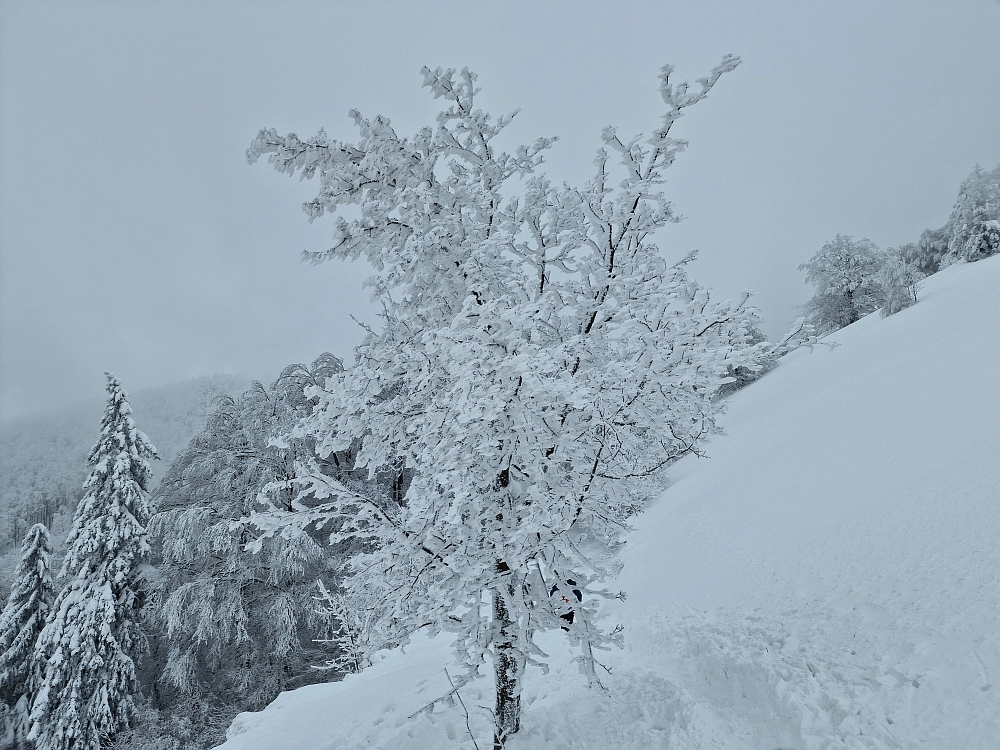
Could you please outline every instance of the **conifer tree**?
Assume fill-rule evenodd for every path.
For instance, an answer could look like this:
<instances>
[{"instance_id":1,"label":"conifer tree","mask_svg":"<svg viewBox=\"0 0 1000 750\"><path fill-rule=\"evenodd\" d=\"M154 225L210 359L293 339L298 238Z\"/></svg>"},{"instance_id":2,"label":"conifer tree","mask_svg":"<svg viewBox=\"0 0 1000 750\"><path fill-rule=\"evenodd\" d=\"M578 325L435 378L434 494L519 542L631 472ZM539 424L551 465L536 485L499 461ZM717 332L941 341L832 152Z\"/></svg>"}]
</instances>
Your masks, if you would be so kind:
<instances>
[{"instance_id":1,"label":"conifer tree","mask_svg":"<svg viewBox=\"0 0 1000 750\"><path fill-rule=\"evenodd\" d=\"M54 589L50 571L50 557L51 551L48 529L42 524L34 524L23 541L21 558L14 575L14 584L0 618L0 698L12 707L25 695L30 697L35 681L32 656L37 638L51 609L54 597Z\"/></svg>"},{"instance_id":2,"label":"conifer tree","mask_svg":"<svg viewBox=\"0 0 1000 750\"><path fill-rule=\"evenodd\" d=\"M989 172L977 166L961 185L956 203L948 222L951 232L948 244L949 259L953 262L957 260L975 261L1000 253L1000 166Z\"/></svg>"},{"instance_id":3,"label":"conifer tree","mask_svg":"<svg viewBox=\"0 0 1000 750\"><path fill-rule=\"evenodd\" d=\"M60 575L70 579L59 594L39 636L33 657L40 671L40 681L31 710L29 739L46 750L97 750L128 725L135 712L136 671L133 655L138 643L137 617L141 599L135 575L138 564L147 553L146 527L150 514L147 487L150 476L148 460L156 457L156 451L146 436L135 428L127 395L116 378L107 372L108 399L99 439L87 458L92 470L84 484L85 495L78 506L68 541L70 547Z\"/></svg>"}]
</instances>

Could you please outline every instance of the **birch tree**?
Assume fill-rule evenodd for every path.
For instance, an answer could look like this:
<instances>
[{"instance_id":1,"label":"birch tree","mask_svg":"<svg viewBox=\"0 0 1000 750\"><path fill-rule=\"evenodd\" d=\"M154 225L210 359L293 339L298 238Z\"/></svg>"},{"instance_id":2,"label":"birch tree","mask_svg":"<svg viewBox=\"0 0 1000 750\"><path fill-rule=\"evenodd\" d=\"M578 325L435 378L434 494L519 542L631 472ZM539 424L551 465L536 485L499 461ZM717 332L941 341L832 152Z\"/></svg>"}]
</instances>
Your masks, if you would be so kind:
<instances>
[{"instance_id":1,"label":"birch tree","mask_svg":"<svg viewBox=\"0 0 1000 750\"><path fill-rule=\"evenodd\" d=\"M520 729L520 688L526 665L546 662L533 637L540 631L564 630L590 683L599 684L598 653L620 637L597 621L601 600L617 595L601 584L616 572L628 521L663 484L665 469L680 456L700 452L703 439L715 430L715 394L729 367L754 366L769 345L754 342L748 298L718 303L686 274L686 261L671 266L661 257L653 236L677 218L661 189L666 171L686 144L671 134L678 119L740 61L730 55L695 87L675 83L669 65L660 73L659 90L667 111L650 137L625 138L610 126L603 131L593 178L580 187L555 184L538 171L552 138L504 151L499 138L516 113L494 117L477 107L476 75L467 70L423 69L424 86L445 105L435 124L409 138L398 135L387 118L350 113L360 135L356 143L335 141L323 132L307 140L262 129L247 151L251 163L265 156L279 173L319 179L319 193L303 207L311 220L334 215L334 243L328 250L306 255L312 261L364 258L379 271L368 283L382 311L380 327L369 329L352 367L307 393L318 400L316 409L292 433L315 439L318 458L360 443L355 464L374 473L401 460L412 476L402 504L386 504L324 476L301 460L292 514L273 505L252 517L265 534L290 536L311 524L324 525L333 542L360 537L369 546L353 559L343 588L384 603L383 642L401 641L417 630L454 632L457 657L464 668L458 687L490 668L495 686L495 749ZM580 594L567 605L549 594L568 580Z\"/></svg>"}]
</instances>

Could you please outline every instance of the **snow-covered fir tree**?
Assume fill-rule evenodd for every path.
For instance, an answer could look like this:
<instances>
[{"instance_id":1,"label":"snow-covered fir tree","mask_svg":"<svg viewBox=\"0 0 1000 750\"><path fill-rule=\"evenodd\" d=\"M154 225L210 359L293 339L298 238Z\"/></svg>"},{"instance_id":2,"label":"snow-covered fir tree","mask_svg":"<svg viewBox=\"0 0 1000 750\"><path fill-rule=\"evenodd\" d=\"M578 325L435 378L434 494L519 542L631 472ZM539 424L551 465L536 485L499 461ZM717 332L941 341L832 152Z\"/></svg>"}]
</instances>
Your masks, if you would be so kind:
<instances>
[{"instance_id":1,"label":"snow-covered fir tree","mask_svg":"<svg viewBox=\"0 0 1000 750\"><path fill-rule=\"evenodd\" d=\"M4 712L11 726L7 729L16 735L22 733L32 697L38 685L38 666L32 656L38 636L51 609L55 593L50 570L51 549L48 529L42 524L35 524L28 532L22 544L20 562L15 570L13 586L0 617L0 698L11 710Z\"/></svg>"},{"instance_id":2,"label":"snow-covered fir tree","mask_svg":"<svg viewBox=\"0 0 1000 750\"><path fill-rule=\"evenodd\" d=\"M815 295L803 306L807 320L820 333L827 333L851 324L883 306L884 292L879 276L885 257L881 250L868 239L856 240L852 237L838 234L832 241L828 242L806 263L800 265L798 269L806 272L806 281L816 288Z\"/></svg>"},{"instance_id":3,"label":"snow-covered fir tree","mask_svg":"<svg viewBox=\"0 0 1000 750\"><path fill-rule=\"evenodd\" d=\"M894 252L903 261L925 277L935 273L942 267L961 260L975 261L1000 252L1000 165L990 172L978 167L961 183L955 204L946 224L937 229L923 231L918 242L901 246Z\"/></svg>"},{"instance_id":4,"label":"snow-covered fir tree","mask_svg":"<svg viewBox=\"0 0 1000 750\"><path fill-rule=\"evenodd\" d=\"M33 650L38 636L50 611L55 594L50 568L51 547L48 529L42 524L35 524L28 532L22 543L20 562L15 570L13 587L0 617L0 697L11 705L29 690Z\"/></svg>"},{"instance_id":5,"label":"snow-covered fir tree","mask_svg":"<svg viewBox=\"0 0 1000 750\"><path fill-rule=\"evenodd\" d=\"M151 471L148 463L157 453L147 437L135 427L127 396L117 379L107 372L108 399L98 440L88 456L91 471L84 485L85 494L77 508L68 540L70 547L60 574L70 578L58 595L35 645L34 658L41 676L31 709L29 739L45 750L97 750L128 725L135 711L134 696L136 681L135 657L139 636L137 623L142 594L135 570L147 553L146 527L150 513L147 486Z\"/></svg>"},{"instance_id":6,"label":"snow-covered fir tree","mask_svg":"<svg viewBox=\"0 0 1000 750\"><path fill-rule=\"evenodd\" d=\"M318 610L315 582L320 576L332 580L331 557L318 541L304 534L291 539L266 539L256 555L244 549L254 538L251 527L236 524L252 511L259 492L270 483L292 477L297 456L312 454L311 446L300 440L276 446L272 439L308 413L314 404L302 392L307 385L323 384L343 367L334 355L324 354L309 366L289 365L271 387L256 383L239 396L221 398L204 429L173 462L156 495L158 512L150 523L158 575L150 614L158 633L156 664L168 689L162 697L166 705L182 704L190 694L213 706L239 711L261 709L281 691L329 676L311 668L332 658L331 650L315 642L326 635L326 619ZM351 461L349 451L332 456L323 469L343 479Z\"/></svg>"},{"instance_id":7,"label":"snow-covered fir tree","mask_svg":"<svg viewBox=\"0 0 1000 750\"><path fill-rule=\"evenodd\" d=\"M315 439L319 458L361 443L356 464L373 472L402 460L412 476L403 505L387 506L314 470L315 461L299 461L301 494L288 514L278 506L253 518L266 533L288 535L312 522L327 523L333 541L365 538L369 550L354 557L344 587L348 596L375 592L390 614L380 623L389 641L420 629L452 631L464 672L458 688L490 664L496 689L494 745L499 748L519 729L521 680L526 664L546 659L534 642L535 632L562 629L579 649L579 664L593 684L600 680L595 652L617 639L596 621L600 599L616 596L600 584L615 572L629 518L657 491L672 460L700 450L701 441L715 429L715 394L729 367L756 367L771 345L755 343L748 301L716 302L686 274L685 263L667 264L654 243L654 233L677 219L661 191L665 172L685 145L670 134L682 111L701 100L739 60L729 56L693 89L673 83L669 66L659 77L665 119L648 139L623 139L610 127L604 130L594 178L581 187L560 186L535 173L552 138L504 152L497 139L514 115L495 118L476 107L475 75L468 71L424 69L424 85L447 103L436 124L409 138L399 136L386 118L351 115L361 135L356 143L337 142L322 132L307 140L262 129L247 153L251 163L266 155L278 172L320 178L319 195L304 206L311 220L330 212L336 216L335 244L312 260L366 258L381 273L368 282L383 310L381 328L369 330L352 368L309 392L319 404L292 434ZM570 605L557 604L550 594L569 580L580 594Z\"/></svg>"}]
</instances>

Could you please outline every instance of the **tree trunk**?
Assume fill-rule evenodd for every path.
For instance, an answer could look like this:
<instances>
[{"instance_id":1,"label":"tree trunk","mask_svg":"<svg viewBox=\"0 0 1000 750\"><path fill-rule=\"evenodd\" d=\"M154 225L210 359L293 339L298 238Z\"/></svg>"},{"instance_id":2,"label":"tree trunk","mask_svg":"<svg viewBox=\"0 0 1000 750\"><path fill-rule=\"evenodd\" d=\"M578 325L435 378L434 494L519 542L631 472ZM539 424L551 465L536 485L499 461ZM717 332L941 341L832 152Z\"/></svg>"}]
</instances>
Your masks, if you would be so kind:
<instances>
[{"instance_id":1,"label":"tree trunk","mask_svg":"<svg viewBox=\"0 0 1000 750\"><path fill-rule=\"evenodd\" d=\"M847 325L851 324L860 319L855 307L853 299L853 290L848 289L845 293L849 309Z\"/></svg>"},{"instance_id":2,"label":"tree trunk","mask_svg":"<svg viewBox=\"0 0 1000 750\"><path fill-rule=\"evenodd\" d=\"M503 750L506 740L520 730L521 690L521 680L524 664L524 657L518 642L517 623L509 612L502 595L499 591L493 591L493 616L494 624L498 629L498 635L495 644L496 654L494 663L496 694L495 715L494 750Z\"/></svg>"}]
</instances>

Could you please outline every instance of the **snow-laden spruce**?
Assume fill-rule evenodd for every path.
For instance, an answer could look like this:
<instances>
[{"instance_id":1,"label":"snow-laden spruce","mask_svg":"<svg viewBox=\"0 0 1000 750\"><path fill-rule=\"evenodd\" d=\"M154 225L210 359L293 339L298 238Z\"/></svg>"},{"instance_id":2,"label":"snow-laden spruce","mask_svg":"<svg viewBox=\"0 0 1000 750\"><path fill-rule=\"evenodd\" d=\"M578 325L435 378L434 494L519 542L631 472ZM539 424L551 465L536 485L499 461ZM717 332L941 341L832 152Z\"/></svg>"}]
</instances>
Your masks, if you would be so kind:
<instances>
[{"instance_id":1,"label":"snow-laden spruce","mask_svg":"<svg viewBox=\"0 0 1000 750\"><path fill-rule=\"evenodd\" d=\"M31 710L29 739L44 750L97 750L128 724L133 715L136 673L133 655L137 646L139 595L136 568L148 551L146 528L150 513L147 486L150 474L148 460L156 457L156 451L146 436L135 428L128 399L118 380L107 373L108 400L99 437L87 460L92 469L84 485L85 494L78 506L68 541L70 547L60 574L70 578L57 597L37 641L34 655L41 677Z\"/></svg>"},{"instance_id":2,"label":"snow-laden spruce","mask_svg":"<svg viewBox=\"0 0 1000 750\"><path fill-rule=\"evenodd\" d=\"M900 255L925 275L936 273L940 268L962 260L977 261L1000 252L1000 165L988 172L977 165L970 175L961 183L956 201L946 224L940 228L924 231L918 242L905 245L899 248Z\"/></svg>"},{"instance_id":3,"label":"snow-laden spruce","mask_svg":"<svg viewBox=\"0 0 1000 750\"><path fill-rule=\"evenodd\" d=\"M736 67L739 59L729 56L693 89L672 83L670 66L660 74L660 89L667 113L650 138L621 138L613 128L604 129L594 178L581 187L559 186L536 173L551 137L507 153L497 140L514 115L494 118L477 107L474 73L424 69L424 85L448 107L412 138L399 137L386 118L350 113L361 134L356 144L331 140L323 131L309 140L262 129L247 153L251 164L266 154L278 172L320 179L319 195L304 206L310 218L336 215L335 243L311 260L366 258L380 273L368 281L383 312L380 330L369 329L353 367L308 392L319 404L293 434L315 438L320 458L362 441L356 464L375 472L402 459L413 475L402 506L381 502L333 481L302 461L299 466L300 495L289 514L277 507L252 519L265 531L289 535L314 523L326 523L334 542L353 537L370 540L370 551L353 559L345 591L384 606L379 642L393 643L422 628L451 631L464 669L458 688L492 663L496 689L496 747L519 729L521 680L527 663L543 664L547 656L534 644L535 632L562 629L579 650L579 665L594 685L600 681L595 650L609 647L618 634L598 623L599 601L615 595L600 584L615 572L628 521L664 483L664 471L676 458L699 451L700 442L716 428L713 396L731 366L757 367L772 345L750 342L755 315L746 300L718 302L685 274L685 262L668 266L654 243L654 233L677 219L661 188L666 170L686 144L670 135L683 110L705 98L720 76Z\"/></svg>"},{"instance_id":4,"label":"snow-laden spruce","mask_svg":"<svg viewBox=\"0 0 1000 750\"><path fill-rule=\"evenodd\" d=\"M55 594L50 569L51 548L48 529L42 524L35 524L29 530L23 542L19 564L15 570L13 587L0 617L0 700L15 711L8 716L19 732L38 681L37 663L33 659L33 650L46 618L50 611Z\"/></svg>"}]
</instances>

